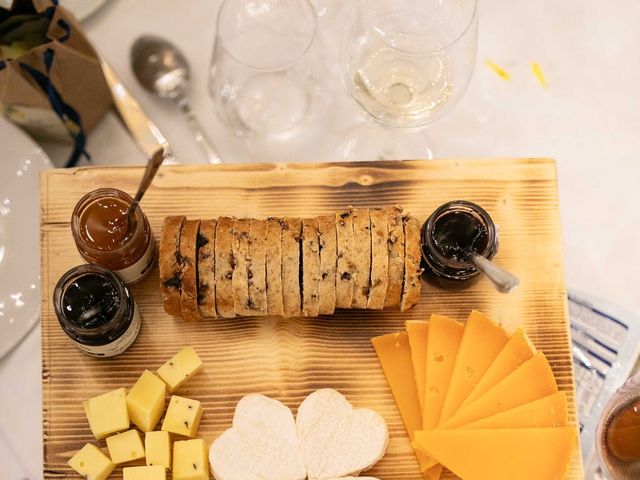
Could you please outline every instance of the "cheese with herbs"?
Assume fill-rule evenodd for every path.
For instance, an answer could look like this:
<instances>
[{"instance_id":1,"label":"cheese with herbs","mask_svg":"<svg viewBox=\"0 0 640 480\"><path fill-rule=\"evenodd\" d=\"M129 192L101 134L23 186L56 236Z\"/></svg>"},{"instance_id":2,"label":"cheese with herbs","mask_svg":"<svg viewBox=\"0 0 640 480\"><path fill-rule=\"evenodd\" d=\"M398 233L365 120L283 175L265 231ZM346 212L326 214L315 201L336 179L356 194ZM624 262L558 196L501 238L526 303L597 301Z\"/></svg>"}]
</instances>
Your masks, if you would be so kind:
<instances>
[{"instance_id":1,"label":"cheese with herbs","mask_svg":"<svg viewBox=\"0 0 640 480\"><path fill-rule=\"evenodd\" d=\"M209 480L209 468L205 443L202 439L190 439L192 440L178 441L174 442L172 480Z\"/></svg>"},{"instance_id":2,"label":"cheese with herbs","mask_svg":"<svg viewBox=\"0 0 640 480\"><path fill-rule=\"evenodd\" d=\"M169 393L173 393L185 383L201 369L202 363L194 348L190 346L185 346L179 352L161 366L157 371L158 376L166 383Z\"/></svg>"},{"instance_id":3,"label":"cheese with herbs","mask_svg":"<svg viewBox=\"0 0 640 480\"><path fill-rule=\"evenodd\" d=\"M167 469L171 469L171 443L169 431L153 431L145 433L145 444L146 464L149 466L153 466L160 465Z\"/></svg>"},{"instance_id":4,"label":"cheese with herbs","mask_svg":"<svg viewBox=\"0 0 640 480\"><path fill-rule=\"evenodd\" d=\"M203 411L199 401L173 395L170 401L163 421L161 430L189 437L195 437L199 426Z\"/></svg>"}]
</instances>

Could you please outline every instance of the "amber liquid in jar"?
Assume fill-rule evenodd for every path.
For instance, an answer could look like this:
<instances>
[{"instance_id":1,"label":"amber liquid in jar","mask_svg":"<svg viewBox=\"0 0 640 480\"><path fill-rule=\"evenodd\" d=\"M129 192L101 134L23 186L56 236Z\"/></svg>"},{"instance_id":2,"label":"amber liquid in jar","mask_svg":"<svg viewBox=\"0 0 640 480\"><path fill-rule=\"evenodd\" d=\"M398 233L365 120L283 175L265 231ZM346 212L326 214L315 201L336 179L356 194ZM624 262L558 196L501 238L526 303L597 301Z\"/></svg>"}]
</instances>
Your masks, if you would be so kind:
<instances>
[{"instance_id":1,"label":"amber liquid in jar","mask_svg":"<svg viewBox=\"0 0 640 480\"><path fill-rule=\"evenodd\" d=\"M606 424L605 430L601 440L604 444L601 450L604 460L610 469L610 473L614 475L614 480L640 479L640 397L616 410Z\"/></svg>"},{"instance_id":2,"label":"amber liquid in jar","mask_svg":"<svg viewBox=\"0 0 640 480\"><path fill-rule=\"evenodd\" d=\"M136 283L152 270L156 254L155 243L148 220L140 208L136 208L135 221L130 229L128 218L128 210L133 200L127 193L114 189L100 189L89 193L78 202L72 216L72 233L79 252L87 262L101 265L115 272L127 283Z\"/></svg>"}]
</instances>

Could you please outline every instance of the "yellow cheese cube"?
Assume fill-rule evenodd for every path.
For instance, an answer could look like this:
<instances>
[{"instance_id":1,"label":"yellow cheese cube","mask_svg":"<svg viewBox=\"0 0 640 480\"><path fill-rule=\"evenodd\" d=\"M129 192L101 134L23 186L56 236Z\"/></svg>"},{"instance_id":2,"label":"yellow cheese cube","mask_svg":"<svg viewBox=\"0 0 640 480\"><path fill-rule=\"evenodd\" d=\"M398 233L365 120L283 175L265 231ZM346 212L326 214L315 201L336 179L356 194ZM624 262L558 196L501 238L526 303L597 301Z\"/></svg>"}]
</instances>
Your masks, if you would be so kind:
<instances>
[{"instance_id":1,"label":"yellow cheese cube","mask_svg":"<svg viewBox=\"0 0 640 480\"><path fill-rule=\"evenodd\" d=\"M127 430L130 425L126 402L126 389L120 388L94 397L83 403L85 411L89 424L91 430L96 439L101 439L117 432Z\"/></svg>"},{"instance_id":2,"label":"yellow cheese cube","mask_svg":"<svg viewBox=\"0 0 640 480\"><path fill-rule=\"evenodd\" d=\"M171 469L171 445L169 432L163 431L154 431L145 433L145 445L146 461L147 465L152 466L160 465L167 469Z\"/></svg>"},{"instance_id":3,"label":"yellow cheese cube","mask_svg":"<svg viewBox=\"0 0 640 480\"><path fill-rule=\"evenodd\" d=\"M129 431L109 437L106 440L107 445L112 461L116 464L126 463L135 460L141 459L145 457L145 453L139 432L136 430L129 430Z\"/></svg>"},{"instance_id":4,"label":"yellow cheese cube","mask_svg":"<svg viewBox=\"0 0 640 480\"><path fill-rule=\"evenodd\" d=\"M172 393L181 386L201 369L202 363L193 347L188 346L183 348L175 355L157 370L158 375L166 384L169 392Z\"/></svg>"},{"instance_id":5,"label":"yellow cheese cube","mask_svg":"<svg viewBox=\"0 0 640 480\"><path fill-rule=\"evenodd\" d=\"M166 386L164 382L159 379L151 372L146 369L126 396L126 401L130 420L139 428L144 432L152 431L160 419L164 410Z\"/></svg>"},{"instance_id":6,"label":"yellow cheese cube","mask_svg":"<svg viewBox=\"0 0 640 480\"><path fill-rule=\"evenodd\" d=\"M159 465L154 466L149 466L127 467L123 469L123 480L166 480L166 473L165 468Z\"/></svg>"},{"instance_id":7,"label":"yellow cheese cube","mask_svg":"<svg viewBox=\"0 0 640 480\"><path fill-rule=\"evenodd\" d=\"M114 464L102 451L92 444L87 444L68 461L68 465L79 474L84 476L88 480L105 480L115 468Z\"/></svg>"},{"instance_id":8,"label":"yellow cheese cube","mask_svg":"<svg viewBox=\"0 0 640 480\"><path fill-rule=\"evenodd\" d=\"M171 398L162 426L161 430L185 436L192 437L196 435L202 415L202 407L199 401L173 395Z\"/></svg>"},{"instance_id":9,"label":"yellow cheese cube","mask_svg":"<svg viewBox=\"0 0 640 480\"><path fill-rule=\"evenodd\" d=\"M193 439L184 441L177 441L174 443L173 462L173 480L209 480L209 470L207 454L205 443L202 439Z\"/></svg>"}]
</instances>

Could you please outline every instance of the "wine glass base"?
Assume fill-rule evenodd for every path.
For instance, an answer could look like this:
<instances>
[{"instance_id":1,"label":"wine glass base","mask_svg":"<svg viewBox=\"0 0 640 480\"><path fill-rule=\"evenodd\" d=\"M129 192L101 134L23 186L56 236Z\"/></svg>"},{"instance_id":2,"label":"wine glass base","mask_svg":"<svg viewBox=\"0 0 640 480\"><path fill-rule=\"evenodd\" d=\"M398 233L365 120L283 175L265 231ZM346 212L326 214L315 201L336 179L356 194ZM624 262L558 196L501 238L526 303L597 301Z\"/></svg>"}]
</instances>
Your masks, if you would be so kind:
<instances>
[{"instance_id":1,"label":"wine glass base","mask_svg":"<svg viewBox=\"0 0 640 480\"><path fill-rule=\"evenodd\" d=\"M432 143L424 131L410 131L386 128L378 124L369 122L351 129L340 143L336 151L339 160L350 161L403 160L429 160L433 158Z\"/></svg>"}]
</instances>

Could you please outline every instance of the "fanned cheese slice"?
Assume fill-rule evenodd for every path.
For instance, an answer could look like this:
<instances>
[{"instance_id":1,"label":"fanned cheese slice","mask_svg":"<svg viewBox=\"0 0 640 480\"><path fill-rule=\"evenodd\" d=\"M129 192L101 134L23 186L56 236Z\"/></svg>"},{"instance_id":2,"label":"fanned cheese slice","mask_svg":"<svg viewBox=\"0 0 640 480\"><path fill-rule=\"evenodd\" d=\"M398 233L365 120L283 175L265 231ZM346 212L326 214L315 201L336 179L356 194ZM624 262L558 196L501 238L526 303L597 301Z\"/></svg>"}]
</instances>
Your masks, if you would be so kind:
<instances>
[{"instance_id":1,"label":"fanned cheese slice","mask_svg":"<svg viewBox=\"0 0 640 480\"><path fill-rule=\"evenodd\" d=\"M414 439L414 431L422 429L422 418L419 404L408 336L405 332L384 335L370 339L375 350L410 439ZM416 449L415 453L422 473L435 466L435 462L421 451ZM429 479L434 480L439 479L439 473L431 472Z\"/></svg>"},{"instance_id":2,"label":"fanned cheese slice","mask_svg":"<svg viewBox=\"0 0 640 480\"><path fill-rule=\"evenodd\" d=\"M513 371L532 357L536 352L535 348L522 330L517 330L511 337L504 347L499 353L475 387L464 401L462 405L467 405L477 399Z\"/></svg>"},{"instance_id":3,"label":"fanned cheese slice","mask_svg":"<svg viewBox=\"0 0 640 480\"><path fill-rule=\"evenodd\" d=\"M462 408L452 417L443 423L442 428L453 428L476 421L533 401L558 391L554 375L543 353L538 353L492 388L477 400Z\"/></svg>"},{"instance_id":4,"label":"fanned cheese slice","mask_svg":"<svg viewBox=\"0 0 640 480\"><path fill-rule=\"evenodd\" d=\"M436 430L416 432L416 441L428 452L455 474L466 480L560 480L564 478L576 443L576 430L571 426L551 428L494 429L486 430Z\"/></svg>"},{"instance_id":5,"label":"fanned cheese slice","mask_svg":"<svg viewBox=\"0 0 640 480\"><path fill-rule=\"evenodd\" d=\"M464 326L450 318L439 315L432 315L430 322L427 346L427 359L425 377L425 389L423 415L423 429L432 429L438 424L442 407L449 385L459 347L463 334Z\"/></svg>"},{"instance_id":6,"label":"fanned cheese slice","mask_svg":"<svg viewBox=\"0 0 640 480\"><path fill-rule=\"evenodd\" d=\"M507 342L509 337L505 330L479 311L472 311L467 320L447 392L442 408L440 423L447 420L455 413L478 382Z\"/></svg>"},{"instance_id":7,"label":"fanned cheese slice","mask_svg":"<svg viewBox=\"0 0 640 480\"><path fill-rule=\"evenodd\" d=\"M563 391L555 393L534 401L477 421L458 427L462 429L485 429L508 428L533 428L556 427L566 426L568 423L568 411L566 395Z\"/></svg>"},{"instance_id":8,"label":"fanned cheese slice","mask_svg":"<svg viewBox=\"0 0 640 480\"><path fill-rule=\"evenodd\" d=\"M427 346L429 321L413 321L411 320L406 322L406 329L411 350L411 356L419 400L420 408L424 408L425 376L427 353Z\"/></svg>"}]
</instances>

